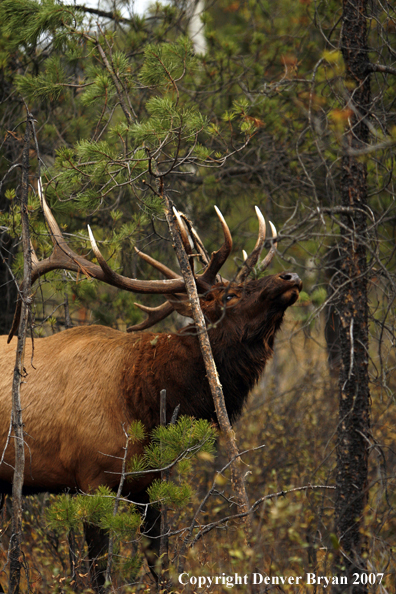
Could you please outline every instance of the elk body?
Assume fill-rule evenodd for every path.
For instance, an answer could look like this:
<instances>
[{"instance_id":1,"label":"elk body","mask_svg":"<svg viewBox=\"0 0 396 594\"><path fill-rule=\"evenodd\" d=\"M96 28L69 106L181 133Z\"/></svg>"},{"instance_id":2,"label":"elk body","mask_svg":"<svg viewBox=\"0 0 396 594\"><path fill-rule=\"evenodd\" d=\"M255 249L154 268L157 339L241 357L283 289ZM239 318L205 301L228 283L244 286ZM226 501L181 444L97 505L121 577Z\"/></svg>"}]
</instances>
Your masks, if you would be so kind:
<instances>
[{"instance_id":1,"label":"elk body","mask_svg":"<svg viewBox=\"0 0 396 594\"><path fill-rule=\"evenodd\" d=\"M49 269L60 268L87 271L93 276L135 292L163 292L169 299L159 308L144 308L149 314L147 320L127 333L100 326L77 327L52 336L34 340L33 367L31 363L31 341L27 341L25 364L27 372L21 391L26 448L24 486L25 494L47 491L55 493L66 490L89 492L103 484L116 490L119 482L125 443L124 429L134 420L141 420L148 431L160 423L159 395L162 388L167 390L167 422L180 403L180 414L216 421L216 415L194 326L190 325L177 333L159 333L136 331L148 327L175 309L184 315L189 315L189 307L183 295L183 281L177 274L145 255L141 255L167 276L169 280L147 282L125 279L109 269L92 238L93 249L101 266L95 265L72 252L65 242L42 196L43 207L55 246L51 257L41 262L35 261L32 280ZM265 223L259 215L260 231L256 246L233 282L218 280L218 271L230 252L232 243L228 228L221 216L225 239L223 247L207 259L204 273L196 276L202 310L208 322L208 332L231 420L238 417L250 390L258 379L271 355L275 335L281 324L285 310L297 300L302 284L297 274L286 272L254 280L247 279L250 270L257 262L265 239ZM14 450L12 440L8 438L11 410L11 389L16 347L3 336L0 346L0 449L6 451L0 469L0 493L10 493L13 476ZM152 479L146 477L125 483L124 493L135 502L148 502L147 489ZM96 530L86 528L90 557L98 556L104 545ZM158 513L150 506L145 521L147 535L153 537L159 534ZM104 575L92 570L93 585L99 591ZM143 445L135 445L128 450L129 456L141 453ZM183 241L190 252L186 229L181 227ZM264 262L265 267L275 251L275 244ZM199 251L199 237L195 236L194 244ZM151 541L155 549L158 539Z\"/></svg>"}]
</instances>

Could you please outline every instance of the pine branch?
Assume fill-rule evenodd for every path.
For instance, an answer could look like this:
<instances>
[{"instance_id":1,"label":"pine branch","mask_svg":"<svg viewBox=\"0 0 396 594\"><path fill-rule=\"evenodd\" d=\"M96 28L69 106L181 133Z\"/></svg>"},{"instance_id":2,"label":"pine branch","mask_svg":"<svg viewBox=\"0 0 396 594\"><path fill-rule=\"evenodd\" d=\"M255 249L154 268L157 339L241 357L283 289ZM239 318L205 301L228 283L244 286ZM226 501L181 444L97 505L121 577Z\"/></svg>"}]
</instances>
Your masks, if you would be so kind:
<instances>
[{"instance_id":1,"label":"pine branch","mask_svg":"<svg viewBox=\"0 0 396 594\"><path fill-rule=\"evenodd\" d=\"M102 10L95 8L87 7L83 5L77 5L75 6L71 6L71 8L80 10L86 13L96 15L101 17L106 18L119 22L127 24L131 24L133 21L120 15L115 11L110 12Z\"/></svg>"}]
</instances>

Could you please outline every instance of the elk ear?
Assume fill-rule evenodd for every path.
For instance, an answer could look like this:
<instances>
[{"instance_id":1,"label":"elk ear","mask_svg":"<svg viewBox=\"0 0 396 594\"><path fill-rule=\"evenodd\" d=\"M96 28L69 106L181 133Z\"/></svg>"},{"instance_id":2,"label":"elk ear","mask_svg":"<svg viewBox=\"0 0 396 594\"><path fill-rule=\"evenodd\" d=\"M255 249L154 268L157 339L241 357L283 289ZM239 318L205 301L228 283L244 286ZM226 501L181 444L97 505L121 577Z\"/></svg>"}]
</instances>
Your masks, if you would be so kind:
<instances>
[{"instance_id":1,"label":"elk ear","mask_svg":"<svg viewBox=\"0 0 396 594\"><path fill-rule=\"evenodd\" d=\"M191 304L189 300L187 299L185 295L172 295L172 299L169 299L172 305L174 310L181 315L185 317L193 318Z\"/></svg>"}]
</instances>

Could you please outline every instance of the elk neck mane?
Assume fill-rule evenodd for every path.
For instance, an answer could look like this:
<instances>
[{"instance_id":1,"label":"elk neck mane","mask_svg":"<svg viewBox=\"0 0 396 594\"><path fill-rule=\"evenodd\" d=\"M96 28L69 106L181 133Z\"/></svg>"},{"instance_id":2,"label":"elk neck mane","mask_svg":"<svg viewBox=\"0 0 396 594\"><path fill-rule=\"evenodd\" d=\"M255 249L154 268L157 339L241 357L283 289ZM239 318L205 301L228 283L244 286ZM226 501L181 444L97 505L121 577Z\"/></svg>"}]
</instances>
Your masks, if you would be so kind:
<instances>
[{"instance_id":1,"label":"elk neck mane","mask_svg":"<svg viewBox=\"0 0 396 594\"><path fill-rule=\"evenodd\" d=\"M280 327L283 319L283 311L271 323L265 324L249 337L244 334L245 329L235 324L231 325L226 323L213 331L209 330L213 353L225 396L226 406L231 422L235 421L240 415L249 393L256 384L265 368L265 364L272 357L275 334Z\"/></svg>"},{"instance_id":2,"label":"elk neck mane","mask_svg":"<svg viewBox=\"0 0 396 594\"><path fill-rule=\"evenodd\" d=\"M194 326L192 323L177 333L166 333L138 332L132 335L120 334L120 340L125 341L124 380L122 391L126 400L126 407L134 418L142 418L148 430L159 423L159 394L162 389L167 389L167 419L170 419L175 408L180 404L181 408L179 413L209 420L217 423L213 400L205 373L204 364ZM226 405L231 421L235 421L240 414L250 391L257 382L273 350L274 337L282 322L283 312L277 312L267 324L262 325L260 331L248 336L244 335L245 329L225 316L217 326L209 327L209 334L214 357L224 392Z\"/></svg>"}]
</instances>

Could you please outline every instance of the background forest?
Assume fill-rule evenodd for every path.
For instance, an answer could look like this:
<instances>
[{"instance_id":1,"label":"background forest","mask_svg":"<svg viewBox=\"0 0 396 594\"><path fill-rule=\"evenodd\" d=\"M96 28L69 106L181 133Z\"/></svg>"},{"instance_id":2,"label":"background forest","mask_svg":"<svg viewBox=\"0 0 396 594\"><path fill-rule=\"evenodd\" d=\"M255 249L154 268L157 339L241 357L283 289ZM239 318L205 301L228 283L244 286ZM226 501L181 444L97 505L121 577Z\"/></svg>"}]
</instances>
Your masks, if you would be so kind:
<instances>
[{"instance_id":1,"label":"background forest","mask_svg":"<svg viewBox=\"0 0 396 594\"><path fill-rule=\"evenodd\" d=\"M182 0L153 4L145 16L137 15L131 2L115 0L96 9L50 0L2 0L0 7L0 123L1 127L0 196L0 329L6 335L11 328L23 265L21 202L23 168L29 167L28 216L32 243L39 260L51 254L52 245L38 196L38 179L68 243L80 254L93 260L87 229L89 223L110 267L126 276L143 279L161 276L135 254L135 246L174 270L178 267L165 219L160 184L176 206L193 222L209 253L220 246L222 234L213 206L220 207L234 238L233 256L225 266L224 275L231 279L243 261L242 250L251 251L258 235L254 204L278 227L278 249L268 273L293 270L305 283L299 302L289 309L271 360L234 430L247 467L246 489L251 506L256 504L248 543L241 520L222 520L236 513L228 471L217 474L228 463L220 434L215 452L201 452L185 471L191 491L184 500L174 493L167 503L170 575L177 575L173 591L199 591L176 583L179 570L198 576L259 572L268 576L316 574L332 576L355 570L361 575L384 573L384 579L343 588L333 585L333 592L394 592L396 547L395 450L395 299L396 295L394 150L396 141L396 11L390 2L355 0L348 2L298 0ZM80 513L71 501L44 495L24 499L21 592L90 592ZM99 323L123 330L146 317L134 303L157 307L164 299L124 292L71 272L51 272L34 285L30 322L36 336L48 335L76 325ZM113 529L117 536L110 592L155 591L154 582L139 552L139 534ZM10 501L1 511L0 585L7 587ZM240 591L323 592L323 586L262 586L239 586ZM155 326L159 331L180 329L185 321L176 314ZM186 541L186 532L208 491L210 495ZM230 591L223 584L212 591Z\"/></svg>"}]
</instances>

